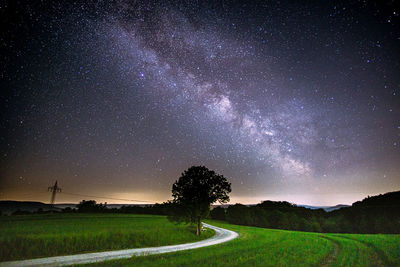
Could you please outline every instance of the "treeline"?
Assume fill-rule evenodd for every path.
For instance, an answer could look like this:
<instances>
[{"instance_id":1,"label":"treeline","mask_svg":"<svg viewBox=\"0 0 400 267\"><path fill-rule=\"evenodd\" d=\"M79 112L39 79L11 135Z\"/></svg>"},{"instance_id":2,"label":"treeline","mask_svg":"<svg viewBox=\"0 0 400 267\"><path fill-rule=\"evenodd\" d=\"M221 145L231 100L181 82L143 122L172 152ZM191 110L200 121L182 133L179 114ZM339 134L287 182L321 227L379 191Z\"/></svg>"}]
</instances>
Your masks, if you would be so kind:
<instances>
[{"instance_id":1,"label":"treeline","mask_svg":"<svg viewBox=\"0 0 400 267\"><path fill-rule=\"evenodd\" d=\"M262 227L267 228L316 232L341 233L400 233L400 191L388 193L383 195L368 197L361 201L356 202L350 207L343 208L330 212L320 209L314 210L302 207L286 202L265 201L259 204L250 206L239 204L231 205L226 208L218 207L211 210L210 214L210 218L219 220L223 220L233 224ZM40 209L35 212L23 211L17 210L13 215L30 214L34 213L38 214L59 212L68 213L116 213L137 214L170 215L174 213L170 211L175 208L170 201L161 204L147 205L129 205L118 208L111 208L104 204L92 200L86 201L84 200L76 205L76 209L69 208L44 211Z\"/></svg>"},{"instance_id":2,"label":"treeline","mask_svg":"<svg viewBox=\"0 0 400 267\"><path fill-rule=\"evenodd\" d=\"M93 200L84 200L77 204L75 209L67 208L62 211L67 212L90 213L114 213L137 214L161 215L168 215L168 203L162 204L155 203L157 204L138 206L140 205L124 205L119 208L111 208L106 205L107 204L97 203Z\"/></svg>"},{"instance_id":3,"label":"treeline","mask_svg":"<svg viewBox=\"0 0 400 267\"><path fill-rule=\"evenodd\" d=\"M11 215L20 215L39 214L62 213L115 213L138 214L161 215L168 215L169 203L145 205L141 206L137 205L124 205L119 208L111 208L105 203L98 203L94 200L83 200L74 207L76 208L67 207L63 209L59 208L55 208L50 206L45 210L42 208L40 208L35 211L21 210L19 209L11 213Z\"/></svg>"},{"instance_id":4,"label":"treeline","mask_svg":"<svg viewBox=\"0 0 400 267\"><path fill-rule=\"evenodd\" d=\"M211 219L225 220L230 223L235 224L280 229L319 232L344 233L400 233L400 192L394 192L373 197L369 197L361 201L354 203L351 207L343 208L331 212L327 212L322 209L313 210L302 207L286 202L281 202L265 201L257 205L252 206L248 206L240 204L232 205L227 208L218 207L213 209L210 214Z\"/></svg>"}]
</instances>

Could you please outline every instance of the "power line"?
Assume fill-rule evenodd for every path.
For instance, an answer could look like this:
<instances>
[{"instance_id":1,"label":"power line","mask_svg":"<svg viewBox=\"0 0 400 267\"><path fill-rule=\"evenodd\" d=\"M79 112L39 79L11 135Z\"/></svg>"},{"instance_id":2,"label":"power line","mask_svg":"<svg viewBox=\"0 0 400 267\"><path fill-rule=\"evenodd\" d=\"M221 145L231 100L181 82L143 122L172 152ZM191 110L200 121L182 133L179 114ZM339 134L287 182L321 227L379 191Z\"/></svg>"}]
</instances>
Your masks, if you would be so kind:
<instances>
[{"instance_id":1,"label":"power line","mask_svg":"<svg viewBox=\"0 0 400 267\"><path fill-rule=\"evenodd\" d=\"M67 192L63 191L62 194L74 195L76 196L89 197L105 199L116 200L126 201L137 202L141 202L154 203L151 201L142 200L130 199L115 198L109 197L104 197L100 196L88 195L72 193Z\"/></svg>"}]
</instances>

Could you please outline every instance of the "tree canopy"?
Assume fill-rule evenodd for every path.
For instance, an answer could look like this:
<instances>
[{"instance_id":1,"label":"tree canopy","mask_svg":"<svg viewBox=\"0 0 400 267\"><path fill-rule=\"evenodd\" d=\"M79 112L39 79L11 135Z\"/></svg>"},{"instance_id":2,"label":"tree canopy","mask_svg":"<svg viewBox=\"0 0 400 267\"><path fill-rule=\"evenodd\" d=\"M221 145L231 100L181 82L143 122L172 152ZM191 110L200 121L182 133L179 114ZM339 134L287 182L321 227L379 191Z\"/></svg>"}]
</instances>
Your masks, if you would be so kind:
<instances>
[{"instance_id":1,"label":"tree canopy","mask_svg":"<svg viewBox=\"0 0 400 267\"><path fill-rule=\"evenodd\" d=\"M104 212L106 209L106 203L104 204L100 204L102 203L97 204L95 200L91 200L85 201L87 200L83 200L78 204L76 206L79 212Z\"/></svg>"},{"instance_id":2,"label":"tree canopy","mask_svg":"<svg viewBox=\"0 0 400 267\"><path fill-rule=\"evenodd\" d=\"M196 232L199 236L201 228L201 219L205 218L210 213L210 205L218 201L220 204L229 202L229 194L231 191L231 185L223 175L218 174L214 171L202 166L191 166L188 170L184 171L179 179L172 185L173 207L170 219L177 221L181 221L197 223L197 230Z\"/></svg>"}]
</instances>

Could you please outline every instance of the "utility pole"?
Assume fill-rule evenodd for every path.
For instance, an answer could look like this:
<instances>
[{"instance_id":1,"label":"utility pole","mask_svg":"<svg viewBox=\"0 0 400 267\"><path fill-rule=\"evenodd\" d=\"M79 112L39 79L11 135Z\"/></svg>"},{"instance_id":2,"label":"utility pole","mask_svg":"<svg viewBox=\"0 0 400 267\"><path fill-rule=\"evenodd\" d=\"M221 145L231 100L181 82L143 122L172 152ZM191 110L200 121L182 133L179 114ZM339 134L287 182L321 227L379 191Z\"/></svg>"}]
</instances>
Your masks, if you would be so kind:
<instances>
[{"instance_id":1,"label":"utility pole","mask_svg":"<svg viewBox=\"0 0 400 267\"><path fill-rule=\"evenodd\" d=\"M55 197L57 192L61 192L61 188L59 188L57 184L57 179L54 185L55 186L52 186L48 187L48 191L51 192L52 192L51 201L51 205L53 205L55 201Z\"/></svg>"}]
</instances>

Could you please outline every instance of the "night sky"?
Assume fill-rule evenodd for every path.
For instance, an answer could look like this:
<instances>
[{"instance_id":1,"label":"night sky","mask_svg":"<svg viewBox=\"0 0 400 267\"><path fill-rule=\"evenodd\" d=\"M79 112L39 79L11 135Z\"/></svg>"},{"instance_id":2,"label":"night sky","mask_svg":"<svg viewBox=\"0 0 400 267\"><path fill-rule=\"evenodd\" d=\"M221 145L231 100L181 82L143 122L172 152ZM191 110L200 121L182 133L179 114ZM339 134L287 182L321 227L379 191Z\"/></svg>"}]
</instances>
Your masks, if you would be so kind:
<instances>
[{"instance_id":1,"label":"night sky","mask_svg":"<svg viewBox=\"0 0 400 267\"><path fill-rule=\"evenodd\" d=\"M400 7L392 1L278 1L265 2L245 1L81 1L2 1L0 8L3 29L1 33L1 82L0 199L50 202L50 194L46 189L57 180L63 192L57 195L56 202L77 202L85 198L110 203L134 203L123 199L161 202L171 199L171 187L182 171L193 165L204 165L222 174L232 182L231 203L257 203L264 199L284 200L299 204L328 205L353 202L367 196L400 189ZM105 199L86 196L110 197Z\"/></svg>"}]
</instances>

